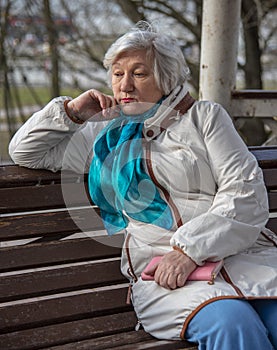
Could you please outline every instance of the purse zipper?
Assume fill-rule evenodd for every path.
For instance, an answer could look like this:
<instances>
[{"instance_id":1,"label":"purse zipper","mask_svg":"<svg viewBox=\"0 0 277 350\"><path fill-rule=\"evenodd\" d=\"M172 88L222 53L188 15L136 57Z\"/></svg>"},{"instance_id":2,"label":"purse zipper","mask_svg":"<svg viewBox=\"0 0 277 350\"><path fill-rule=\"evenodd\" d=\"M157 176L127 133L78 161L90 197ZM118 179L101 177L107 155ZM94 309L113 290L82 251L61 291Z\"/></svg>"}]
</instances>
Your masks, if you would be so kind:
<instances>
[{"instance_id":1,"label":"purse zipper","mask_svg":"<svg viewBox=\"0 0 277 350\"><path fill-rule=\"evenodd\" d=\"M216 277L217 277L218 273L220 272L222 268L224 263L223 264L223 259L221 263L221 264L218 265L211 274L211 277L209 281L208 282L209 285L213 285Z\"/></svg>"}]
</instances>

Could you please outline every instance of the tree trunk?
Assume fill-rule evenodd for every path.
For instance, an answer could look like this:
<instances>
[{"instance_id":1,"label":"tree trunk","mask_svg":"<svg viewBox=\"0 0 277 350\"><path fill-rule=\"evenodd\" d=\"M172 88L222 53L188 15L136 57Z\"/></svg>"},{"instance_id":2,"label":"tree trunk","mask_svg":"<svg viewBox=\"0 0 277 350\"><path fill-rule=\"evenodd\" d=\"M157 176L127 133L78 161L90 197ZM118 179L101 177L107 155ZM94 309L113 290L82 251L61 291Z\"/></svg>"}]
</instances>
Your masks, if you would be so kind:
<instances>
[{"instance_id":1,"label":"tree trunk","mask_svg":"<svg viewBox=\"0 0 277 350\"><path fill-rule=\"evenodd\" d=\"M7 125L8 125L9 136L12 137L15 130L14 120L10 114L10 110L12 106L12 102L10 86L8 75L9 69L7 61L7 56L5 51L5 47L4 43L6 39L7 33L8 21L11 5L11 1L7 1L6 6L0 7L0 16L1 20L0 27L0 70L1 78L3 82L3 103L5 111Z\"/></svg>"},{"instance_id":2,"label":"tree trunk","mask_svg":"<svg viewBox=\"0 0 277 350\"><path fill-rule=\"evenodd\" d=\"M139 5L134 2L130 0L117 0L118 5L119 5L124 13L130 18L132 22L136 23L140 21L141 20L145 20L144 14L139 11Z\"/></svg>"},{"instance_id":3,"label":"tree trunk","mask_svg":"<svg viewBox=\"0 0 277 350\"><path fill-rule=\"evenodd\" d=\"M255 0L242 0L242 19L244 36L245 46L245 64L244 68L245 76L245 87L248 89L262 89L262 79L261 56L261 52L259 44L259 26L258 11Z\"/></svg>"},{"instance_id":4,"label":"tree trunk","mask_svg":"<svg viewBox=\"0 0 277 350\"><path fill-rule=\"evenodd\" d=\"M245 64L243 68L245 75L245 89L262 89L262 79L261 56L261 52L259 42L259 21L257 4L255 0L242 0L242 19L245 49ZM247 145L250 146L261 145L266 141L267 137L263 121L255 117L253 118L238 120L237 123L242 124L240 128L238 127Z\"/></svg>"},{"instance_id":5,"label":"tree trunk","mask_svg":"<svg viewBox=\"0 0 277 350\"><path fill-rule=\"evenodd\" d=\"M55 24L53 19L49 0L43 0L44 15L49 42L51 61L51 93L52 97L56 97L60 95L60 90L59 69L59 63L58 40L58 34L55 28Z\"/></svg>"}]
</instances>

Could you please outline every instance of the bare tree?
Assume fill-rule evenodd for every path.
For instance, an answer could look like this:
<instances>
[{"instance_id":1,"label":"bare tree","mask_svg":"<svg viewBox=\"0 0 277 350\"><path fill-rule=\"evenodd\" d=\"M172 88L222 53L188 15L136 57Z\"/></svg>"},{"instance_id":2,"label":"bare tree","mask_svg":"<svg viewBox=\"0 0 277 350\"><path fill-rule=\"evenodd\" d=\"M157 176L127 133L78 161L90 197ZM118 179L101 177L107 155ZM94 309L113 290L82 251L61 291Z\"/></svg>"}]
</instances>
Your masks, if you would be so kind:
<instances>
[{"instance_id":1,"label":"bare tree","mask_svg":"<svg viewBox=\"0 0 277 350\"><path fill-rule=\"evenodd\" d=\"M6 120L10 136L12 136L15 130L14 125L13 119L10 113L10 110L12 106L12 100L10 83L8 78L9 68L8 62L8 58L5 46L5 41L7 37L8 25L8 20L10 13L12 2L8 0L6 1L1 1L0 12L1 23L0 28L0 71L1 77L0 77L3 82L3 103L5 110Z\"/></svg>"},{"instance_id":2,"label":"bare tree","mask_svg":"<svg viewBox=\"0 0 277 350\"><path fill-rule=\"evenodd\" d=\"M122 11L129 17L131 21L135 21L143 19L150 20L156 16L153 15L159 16L160 20L159 21L165 25L169 22L171 24L180 41L183 50L185 54L187 63L191 73L191 78L190 82L196 91L198 91L199 85L199 69L201 33L202 7L202 0L196 0L192 1L186 0L177 1L167 0L143 0L139 1L133 0L117 0L117 2L121 7Z\"/></svg>"},{"instance_id":3,"label":"bare tree","mask_svg":"<svg viewBox=\"0 0 277 350\"><path fill-rule=\"evenodd\" d=\"M242 0L242 20L244 37L245 49L245 63L243 68L245 75L245 84L249 89L254 88L258 89L262 89L262 78L261 55L261 51L259 43L259 26L258 9L255 0Z\"/></svg>"},{"instance_id":4,"label":"bare tree","mask_svg":"<svg viewBox=\"0 0 277 350\"><path fill-rule=\"evenodd\" d=\"M60 92L59 61L59 54L58 47L59 41L58 33L56 30L54 21L52 11L49 0L43 0L43 10L45 21L45 25L48 37L48 41L49 45L51 61L51 83L52 97L60 96Z\"/></svg>"}]
</instances>

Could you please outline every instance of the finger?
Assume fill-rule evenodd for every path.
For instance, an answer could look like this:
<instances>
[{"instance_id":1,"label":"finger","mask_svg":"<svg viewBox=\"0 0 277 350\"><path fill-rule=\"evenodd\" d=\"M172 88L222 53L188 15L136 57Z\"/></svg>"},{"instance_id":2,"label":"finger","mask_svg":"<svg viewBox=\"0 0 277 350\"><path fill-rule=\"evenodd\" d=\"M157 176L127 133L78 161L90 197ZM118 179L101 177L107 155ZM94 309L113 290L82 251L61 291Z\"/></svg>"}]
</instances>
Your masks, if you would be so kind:
<instances>
[{"instance_id":1,"label":"finger","mask_svg":"<svg viewBox=\"0 0 277 350\"><path fill-rule=\"evenodd\" d=\"M96 95L99 99L100 106L102 110L102 113L104 117L113 119L114 118L118 115L117 103L115 99L111 96L103 94Z\"/></svg>"},{"instance_id":2,"label":"finger","mask_svg":"<svg viewBox=\"0 0 277 350\"><path fill-rule=\"evenodd\" d=\"M113 103L113 101L111 97L107 95L104 95L104 100L103 109L107 109L111 107L112 107Z\"/></svg>"},{"instance_id":3,"label":"finger","mask_svg":"<svg viewBox=\"0 0 277 350\"><path fill-rule=\"evenodd\" d=\"M99 93L97 96L99 100L101 108L104 110L105 110L109 108L113 107L113 105L117 105L116 104L113 97L111 96Z\"/></svg>"},{"instance_id":4,"label":"finger","mask_svg":"<svg viewBox=\"0 0 277 350\"><path fill-rule=\"evenodd\" d=\"M91 89L90 91L89 89L89 94L90 98L94 101L98 101L99 105L100 105L101 109L105 109L106 107L106 100L105 95L98 91L93 89Z\"/></svg>"},{"instance_id":5,"label":"finger","mask_svg":"<svg viewBox=\"0 0 277 350\"><path fill-rule=\"evenodd\" d=\"M175 275L169 275L167 281L167 285L168 289L169 289L173 290L177 288L177 279Z\"/></svg>"},{"instance_id":6,"label":"finger","mask_svg":"<svg viewBox=\"0 0 277 350\"><path fill-rule=\"evenodd\" d=\"M115 98L111 96L110 97L112 103L111 107L113 108L117 106L118 106L118 104Z\"/></svg>"},{"instance_id":7,"label":"finger","mask_svg":"<svg viewBox=\"0 0 277 350\"><path fill-rule=\"evenodd\" d=\"M156 271L159 264L159 262L157 262L152 265L153 266L148 267L146 271L145 272L145 273L150 275L154 275Z\"/></svg>"},{"instance_id":8,"label":"finger","mask_svg":"<svg viewBox=\"0 0 277 350\"><path fill-rule=\"evenodd\" d=\"M184 286L186 282L187 279L185 275L183 274L179 274L177 277L176 283L176 287L180 287L179 288Z\"/></svg>"},{"instance_id":9,"label":"finger","mask_svg":"<svg viewBox=\"0 0 277 350\"><path fill-rule=\"evenodd\" d=\"M159 274L157 270L154 276L154 279L156 283L157 283L162 287L166 288L167 289L172 289L168 282L168 277L169 277L167 273L164 272L160 273ZM157 274L157 278L156 276Z\"/></svg>"},{"instance_id":10,"label":"finger","mask_svg":"<svg viewBox=\"0 0 277 350\"><path fill-rule=\"evenodd\" d=\"M102 107L104 107L103 108L102 112L103 116L113 118L115 117L115 112L113 107L116 105L115 102L114 98L110 97L112 96L105 95L105 101Z\"/></svg>"}]
</instances>

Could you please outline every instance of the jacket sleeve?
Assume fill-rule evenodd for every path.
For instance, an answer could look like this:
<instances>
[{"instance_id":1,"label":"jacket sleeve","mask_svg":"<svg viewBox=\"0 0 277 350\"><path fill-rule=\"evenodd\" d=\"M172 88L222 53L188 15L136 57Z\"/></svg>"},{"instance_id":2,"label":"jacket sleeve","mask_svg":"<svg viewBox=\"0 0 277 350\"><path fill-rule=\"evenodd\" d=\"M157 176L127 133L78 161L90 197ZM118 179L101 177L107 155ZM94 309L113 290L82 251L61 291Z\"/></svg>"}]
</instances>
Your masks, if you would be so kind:
<instances>
[{"instance_id":1,"label":"jacket sleeve","mask_svg":"<svg viewBox=\"0 0 277 350\"><path fill-rule=\"evenodd\" d=\"M212 205L208 211L184 224L176 231L171 240L171 245L179 247L198 264L202 265L205 260L211 260L215 261L237 253L253 245L268 219L268 203L266 190L261 169L259 168L255 157L251 154L233 126L232 120L225 110L219 104L210 104L205 111L206 117L199 122L199 129L205 143L207 154L207 158L217 185L217 190Z\"/></svg>"},{"instance_id":2,"label":"jacket sleeve","mask_svg":"<svg viewBox=\"0 0 277 350\"><path fill-rule=\"evenodd\" d=\"M83 172L87 168L91 154L92 145L99 128L103 127L101 122L97 123L85 123L81 126L75 123L68 118L64 109L64 101L70 97L58 97L49 102L44 108L33 115L27 121L17 132L12 139L9 146L9 152L12 159L15 163L25 167L45 169L56 171L63 169L68 169L79 172Z\"/></svg>"}]
</instances>

